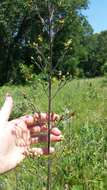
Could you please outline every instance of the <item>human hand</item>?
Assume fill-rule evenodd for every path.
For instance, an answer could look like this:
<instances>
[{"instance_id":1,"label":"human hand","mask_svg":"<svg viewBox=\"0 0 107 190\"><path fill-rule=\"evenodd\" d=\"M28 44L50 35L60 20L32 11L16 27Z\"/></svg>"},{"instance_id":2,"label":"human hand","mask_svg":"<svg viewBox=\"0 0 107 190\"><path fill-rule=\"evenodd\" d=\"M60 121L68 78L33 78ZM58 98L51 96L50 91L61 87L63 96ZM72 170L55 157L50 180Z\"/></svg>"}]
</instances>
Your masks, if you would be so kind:
<instances>
[{"instance_id":1,"label":"human hand","mask_svg":"<svg viewBox=\"0 0 107 190\"><path fill-rule=\"evenodd\" d=\"M29 116L25 116L9 121L8 121L13 105L13 101L11 96L7 95L6 98L5 102L1 110L0 111L0 173L3 173L12 169L18 165L25 157L30 156L44 155L48 154L48 149L46 148L32 148L31 145L43 142L48 142L48 134L47 136L48 130L46 124L48 120L48 114L44 113L36 113L32 116L28 115ZM51 121L53 126L51 128L51 132L50 139L52 142L56 142L61 141L62 137L61 135L61 131L55 127L54 126L54 122L60 118L57 114L51 114ZM52 147L51 147L49 152L52 153L54 152L54 148Z\"/></svg>"}]
</instances>

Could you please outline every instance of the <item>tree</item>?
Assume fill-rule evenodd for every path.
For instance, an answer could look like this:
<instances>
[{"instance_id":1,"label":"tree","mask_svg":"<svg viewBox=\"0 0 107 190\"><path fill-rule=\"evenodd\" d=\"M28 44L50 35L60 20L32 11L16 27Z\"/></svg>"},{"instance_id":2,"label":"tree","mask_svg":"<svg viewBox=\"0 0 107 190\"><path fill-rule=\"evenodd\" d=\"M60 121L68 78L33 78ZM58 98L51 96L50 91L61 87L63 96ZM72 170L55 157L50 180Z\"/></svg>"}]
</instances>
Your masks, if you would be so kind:
<instances>
[{"instance_id":1,"label":"tree","mask_svg":"<svg viewBox=\"0 0 107 190\"><path fill-rule=\"evenodd\" d=\"M47 43L48 41L48 37L46 33L47 28L42 26L44 21L48 27L48 13L46 5L46 1L30 0L18 0L17 3L13 0L5 0L0 2L0 28L1 28L0 32L1 40L0 38L1 43L0 64L0 71L1 75L0 82L2 84L11 80L14 82L23 80L22 79L21 65L28 65L28 67L33 64L34 72L38 73L41 72L36 63L40 64L44 64L41 56L35 49L35 43L42 46L44 55L47 56L48 47ZM83 46L83 36L88 34L88 21L87 23L85 17L81 15L81 10L87 8L88 0L67 0L69 1L61 0L51 0L55 7L56 11L54 18L54 25L55 23L53 34L56 33L56 36L54 40L54 47L53 45L54 52L53 57L54 55L54 66L56 65L56 70L62 70L63 73L69 72L74 74L73 69L75 70L80 61L81 58L86 50ZM62 64L61 58L63 54L65 61ZM32 58L33 58L37 61L35 63ZM41 20L40 15L42 16L43 20ZM81 48L81 53L79 52ZM40 16L38 13L39 10Z\"/></svg>"},{"instance_id":2,"label":"tree","mask_svg":"<svg viewBox=\"0 0 107 190\"><path fill-rule=\"evenodd\" d=\"M107 31L104 31L100 33L97 37L97 50L96 48L97 52L96 50L96 56L97 64L99 67L99 74L104 74L103 67L106 67L104 66L107 62L107 42L106 44L107 38Z\"/></svg>"},{"instance_id":3,"label":"tree","mask_svg":"<svg viewBox=\"0 0 107 190\"><path fill-rule=\"evenodd\" d=\"M107 43L106 45L107 37L107 31L103 31L103 32L90 35L90 37L88 34L84 40L86 50L87 48L86 54L86 58L81 61L79 65L81 69L82 68L83 69L85 76L90 77L100 76L105 73L104 72L104 71L106 67L107 57Z\"/></svg>"}]
</instances>

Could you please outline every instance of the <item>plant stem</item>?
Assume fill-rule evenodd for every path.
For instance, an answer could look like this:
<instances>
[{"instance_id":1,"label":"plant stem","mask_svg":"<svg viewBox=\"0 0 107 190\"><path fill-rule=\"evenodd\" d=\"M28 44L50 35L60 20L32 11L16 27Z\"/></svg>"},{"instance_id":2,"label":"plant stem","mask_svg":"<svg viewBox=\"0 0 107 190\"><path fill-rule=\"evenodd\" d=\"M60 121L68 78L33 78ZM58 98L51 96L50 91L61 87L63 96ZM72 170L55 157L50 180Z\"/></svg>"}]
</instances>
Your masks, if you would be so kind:
<instances>
[{"instance_id":1,"label":"plant stem","mask_svg":"<svg viewBox=\"0 0 107 190\"><path fill-rule=\"evenodd\" d=\"M48 153L50 153L50 148L51 144L50 139L50 129L51 119L51 115L52 99L52 80L51 82L52 74L52 69L53 57L52 59L53 55L53 45L52 30L52 16L50 8L50 4L48 4L49 16L49 71L48 86L49 84L48 89ZM49 156L48 158L48 168L47 183L47 190L50 190L51 188L51 161Z\"/></svg>"},{"instance_id":2,"label":"plant stem","mask_svg":"<svg viewBox=\"0 0 107 190\"><path fill-rule=\"evenodd\" d=\"M50 121L51 107L51 74L49 77L49 85L48 94L49 92L48 101L48 116L49 114L48 121L48 155L50 152L50 148L51 144L50 139ZM50 190L51 188L51 161L49 156L48 158L48 169L47 184L47 190Z\"/></svg>"}]
</instances>

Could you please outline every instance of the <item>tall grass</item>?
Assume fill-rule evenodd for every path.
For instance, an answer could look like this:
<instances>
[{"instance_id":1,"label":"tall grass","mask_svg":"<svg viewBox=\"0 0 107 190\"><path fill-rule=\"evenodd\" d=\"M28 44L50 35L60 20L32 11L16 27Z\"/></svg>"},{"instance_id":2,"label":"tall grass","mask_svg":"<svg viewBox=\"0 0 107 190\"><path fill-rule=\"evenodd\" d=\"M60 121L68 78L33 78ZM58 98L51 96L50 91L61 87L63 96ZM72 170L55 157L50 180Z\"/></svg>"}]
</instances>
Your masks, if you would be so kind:
<instances>
[{"instance_id":1,"label":"tall grass","mask_svg":"<svg viewBox=\"0 0 107 190\"><path fill-rule=\"evenodd\" d=\"M106 190L107 188L107 122L107 81L102 78L97 78L99 79L73 80L72 82L68 82L66 86L61 90L55 98L53 102L52 108L54 112L61 114L65 112L71 110L75 111L75 116L72 121L68 120L59 124L59 128L61 129L64 136L64 141L55 145L56 149L56 153L51 156L52 162L52 189L55 190ZM0 176L0 189L5 190L46 190L46 170L47 157L39 157L34 159L30 158L25 160L21 165L14 170L6 174ZM0 89L0 105L2 105L5 93L9 92L13 95L14 101L14 108L12 113L11 118L17 117L23 114L33 113L32 112L33 109L38 109L42 111L47 111L47 105L46 96L40 84L35 82L30 85L24 86L5 86ZM53 85L53 93L59 84L57 80ZM32 89L35 88L35 91Z\"/></svg>"}]
</instances>

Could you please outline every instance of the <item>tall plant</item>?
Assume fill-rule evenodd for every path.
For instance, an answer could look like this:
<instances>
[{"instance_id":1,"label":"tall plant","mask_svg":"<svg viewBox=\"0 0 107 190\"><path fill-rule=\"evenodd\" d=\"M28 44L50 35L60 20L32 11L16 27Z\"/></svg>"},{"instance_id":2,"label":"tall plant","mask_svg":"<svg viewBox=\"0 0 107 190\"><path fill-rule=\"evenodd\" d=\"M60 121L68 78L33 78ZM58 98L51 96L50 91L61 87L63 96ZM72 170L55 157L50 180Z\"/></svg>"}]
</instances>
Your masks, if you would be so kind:
<instances>
[{"instance_id":1,"label":"tall plant","mask_svg":"<svg viewBox=\"0 0 107 190\"><path fill-rule=\"evenodd\" d=\"M57 33L61 30L64 23L65 15L65 14L63 11L59 12L58 13L57 8L54 2L50 1L45 1L48 12L46 17L44 19L42 16L40 12L39 8L36 3L36 10L39 18L42 24L44 33L47 33L48 47L48 49L47 58L42 48L42 47L41 43L40 46L38 44L34 44L35 46L35 48L41 58L41 64L37 65L39 64L36 62L37 66L41 69L42 73L47 74L48 80L47 78L48 86L48 153L50 153L50 149L51 143L50 139L51 123L52 104L52 101L53 99L56 95L59 90L66 84L66 80L60 82L58 88L55 93L56 94L52 95L52 78L56 68L58 66L58 62L57 64L53 66L53 49L55 37ZM47 190L50 190L51 188L51 160L49 156L48 158L48 162L47 181ZM66 53L68 49L71 44L71 40L69 40L66 44L66 50L64 56L65 56ZM41 42L42 42L43 38L40 34L38 39L40 43ZM62 57L62 62L64 57L63 56ZM63 119L63 117L60 118ZM60 72L59 75L61 74ZM59 77L61 77L60 75Z\"/></svg>"},{"instance_id":2,"label":"tall plant","mask_svg":"<svg viewBox=\"0 0 107 190\"><path fill-rule=\"evenodd\" d=\"M58 65L62 63L63 62L66 55L71 51L72 44L72 40L73 39L69 38L64 42L62 44L64 52L59 54L60 56L56 63L55 64L54 58L55 60L54 53L54 49L56 46L56 38L61 32L64 27L64 24L67 23L68 18L72 15L71 11L71 7L69 7L70 0L66 8L64 7L66 2L64 1L58 1L52 0L50 1L46 0L42 2L37 1L35 2L34 0L34 10L36 10L36 12L38 19L38 23L39 21L41 26L40 29L40 33L35 41L29 44L35 51L37 55L37 59L36 59L32 56L31 58L37 66L41 71L44 76L47 77L47 90L44 86L44 83L42 83L45 91L47 95L48 105L48 153L50 153L50 148L51 144L50 140L51 122L52 105L52 101L61 88L65 85L67 80L65 79L69 78L69 73L67 73L67 75L63 81L62 78L62 74L60 70L58 73ZM47 182L47 190L51 190L51 161L50 157L48 157L48 161ZM52 90L52 81L54 74L56 71L60 80L58 82L58 87L54 93L53 95ZM71 114L73 113L69 113L66 118L68 118L73 115ZM65 119L65 117L61 116L60 120ZM42 6L46 8L42 10ZM75 5L78 7L78 4ZM65 9L68 8L68 10Z\"/></svg>"}]
</instances>

